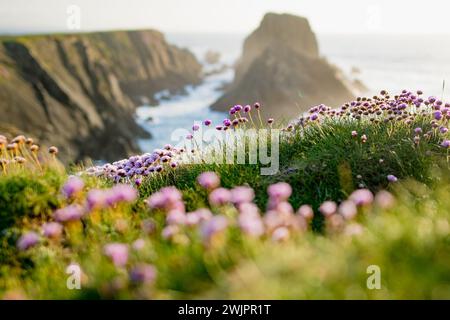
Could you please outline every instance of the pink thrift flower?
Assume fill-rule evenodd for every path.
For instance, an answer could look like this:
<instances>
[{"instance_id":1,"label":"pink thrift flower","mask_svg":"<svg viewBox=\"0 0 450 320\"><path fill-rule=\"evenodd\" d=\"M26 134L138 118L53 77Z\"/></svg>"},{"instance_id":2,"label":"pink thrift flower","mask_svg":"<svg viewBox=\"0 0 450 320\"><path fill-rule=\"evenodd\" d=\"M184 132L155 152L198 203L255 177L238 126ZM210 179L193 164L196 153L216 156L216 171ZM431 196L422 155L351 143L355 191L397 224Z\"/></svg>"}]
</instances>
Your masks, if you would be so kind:
<instances>
[{"instance_id":1,"label":"pink thrift flower","mask_svg":"<svg viewBox=\"0 0 450 320\"><path fill-rule=\"evenodd\" d=\"M111 259L115 266L120 267L122 267L126 265L128 260L128 247L126 244L118 243L111 243L104 246L104 254Z\"/></svg>"},{"instance_id":2,"label":"pink thrift flower","mask_svg":"<svg viewBox=\"0 0 450 320\"><path fill-rule=\"evenodd\" d=\"M238 205L244 203L249 203L253 201L255 195L253 189L249 187L244 186L241 186L231 189L231 202L236 205Z\"/></svg>"},{"instance_id":3,"label":"pink thrift flower","mask_svg":"<svg viewBox=\"0 0 450 320\"><path fill-rule=\"evenodd\" d=\"M59 222L65 222L78 220L82 218L85 212L84 211L83 207L77 204L73 204L64 208L58 209L58 210L54 212L54 219Z\"/></svg>"},{"instance_id":4,"label":"pink thrift flower","mask_svg":"<svg viewBox=\"0 0 450 320\"><path fill-rule=\"evenodd\" d=\"M353 201L357 206L361 206L370 205L373 201L373 195L371 191L367 189L358 189L360 190L356 190L349 196L349 200Z\"/></svg>"},{"instance_id":5,"label":"pink thrift flower","mask_svg":"<svg viewBox=\"0 0 450 320\"><path fill-rule=\"evenodd\" d=\"M219 187L220 183L220 179L216 173L212 172L204 172L198 176L197 181L203 188L210 190Z\"/></svg>"},{"instance_id":6,"label":"pink thrift flower","mask_svg":"<svg viewBox=\"0 0 450 320\"><path fill-rule=\"evenodd\" d=\"M63 231L63 227L60 223L54 222L48 222L43 225L42 228L43 235L48 238L59 238L61 235Z\"/></svg>"},{"instance_id":7,"label":"pink thrift flower","mask_svg":"<svg viewBox=\"0 0 450 320\"><path fill-rule=\"evenodd\" d=\"M82 179L76 176L71 176L67 181L62 188L62 192L64 196L68 199L72 198L73 196L82 191L84 187L84 183Z\"/></svg>"},{"instance_id":8,"label":"pink thrift flower","mask_svg":"<svg viewBox=\"0 0 450 320\"><path fill-rule=\"evenodd\" d=\"M345 219L350 220L357 216L357 208L354 202L350 200L345 200L347 201L344 201L340 204L338 209L338 213L342 215Z\"/></svg>"},{"instance_id":9,"label":"pink thrift flower","mask_svg":"<svg viewBox=\"0 0 450 320\"><path fill-rule=\"evenodd\" d=\"M335 202L331 201L324 201L319 208L319 211L326 217L328 217L332 215L336 212L337 208L337 206Z\"/></svg>"},{"instance_id":10,"label":"pink thrift flower","mask_svg":"<svg viewBox=\"0 0 450 320\"><path fill-rule=\"evenodd\" d=\"M272 240L276 242L280 242L288 240L290 235L289 229L288 229L285 227L279 227L275 229L272 234Z\"/></svg>"},{"instance_id":11,"label":"pink thrift flower","mask_svg":"<svg viewBox=\"0 0 450 320\"><path fill-rule=\"evenodd\" d=\"M306 205L307 204L300 206L300 207L297 212L298 214L304 218L309 221L310 219L311 221L314 216L314 213L312 208L310 205Z\"/></svg>"},{"instance_id":12,"label":"pink thrift flower","mask_svg":"<svg viewBox=\"0 0 450 320\"><path fill-rule=\"evenodd\" d=\"M139 264L131 269L130 274L130 280L135 283L142 284L150 284L154 282L156 278L156 269L153 265L147 264Z\"/></svg>"},{"instance_id":13,"label":"pink thrift flower","mask_svg":"<svg viewBox=\"0 0 450 320\"><path fill-rule=\"evenodd\" d=\"M24 251L38 244L39 242L39 236L37 233L33 232L28 232L20 237L17 242L17 248L22 251Z\"/></svg>"},{"instance_id":14,"label":"pink thrift flower","mask_svg":"<svg viewBox=\"0 0 450 320\"><path fill-rule=\"evenodd\" d=\"M224 205L230 202L231 198L231 194L229 190L224 188L217 188L210 193L208 198L211 205L215 206L219 206Z\"/></svg>"},{"instance_id":15,"label":"pink thrift flower","mask_svg":"<svg viewBox=\"0 0 450 320\"><path fill-rule=\"evenodd\" d=\"M292 189L290 185L288 183L282 182L278 182L280 183L273 184L268 187L268 194L270 198L275 200L278 201L283 201L288 199L292 193Z\"/></svg>"},{"instance_id":16,"label":"pink thrift flower","mask_svg":"<svg viewBox=\"0 0 450 320\"><path fill-rule=\"evenodd\" d=\"M389 209L393 207L395 203L395 199L393 195L387 191L383 190L379 192L378 192L375 197L375 201L376 205L383 209Z\"/></svg>"},{"instance_id":17,"label":"pink thrift flower","mask_svg":"<svg viewBox=\"0 0 450 320\"><path fill-rule=\"evenodd\" d=\"M201 227L201 235L204 240L207 241L211 240L213 237L226 229L228 225L228 220L225 216L221 215L215 215L217 216L213 216L210 220L204 222Z\"/></svg>"}]
</instances>

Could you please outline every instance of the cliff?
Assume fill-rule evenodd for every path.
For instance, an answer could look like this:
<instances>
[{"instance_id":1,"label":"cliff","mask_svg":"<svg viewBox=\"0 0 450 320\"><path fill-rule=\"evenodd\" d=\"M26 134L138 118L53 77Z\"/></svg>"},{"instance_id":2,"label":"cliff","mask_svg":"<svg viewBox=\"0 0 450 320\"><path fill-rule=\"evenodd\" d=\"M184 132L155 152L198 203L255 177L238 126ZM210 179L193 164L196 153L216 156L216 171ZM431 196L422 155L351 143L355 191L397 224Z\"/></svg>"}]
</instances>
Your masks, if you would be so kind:
<instances>
[{"instance_id":1,"label":"cliff","mask_svg":"<svg viewBox=\"0 0 450 320\"><path fill-rule=\"evenodd\" d=\"M266 116L287 117L293 117L305 111L307 107L321 103L336 105L351 100L358 91L351 87L351 82L343 78L342 73L320 56L316 38L306 18L285 14L268 13L264 17L259 27L245 39L242 55L235 68L235 79L223 96L213 104L212 108L218 110L228 110L231 104L246 104L258 101L265 105L262 109Z\"/></svg>"},{"instance_id":2,"label":"cliff","mask_svg":"<svg viewBox=\"0 0 450 320\"><path fill-rule=\"evenodd\" d=\"M198 84L201 80L201 66L190 52L168 44L161 33L152 30L121 31L63 35L45 35L21 37L0 37L0 110L2 114L0 121L0 130L12 134L19 132L28 134L47 145L54 144L59 146L64 160L69 161L89 158L111 160L139 151L135 139L149 135L134 122L134 108L144 102L154 100L153 95L164 88L174 93L182 91L186 84Z\"/></svg>"}]
</instances>

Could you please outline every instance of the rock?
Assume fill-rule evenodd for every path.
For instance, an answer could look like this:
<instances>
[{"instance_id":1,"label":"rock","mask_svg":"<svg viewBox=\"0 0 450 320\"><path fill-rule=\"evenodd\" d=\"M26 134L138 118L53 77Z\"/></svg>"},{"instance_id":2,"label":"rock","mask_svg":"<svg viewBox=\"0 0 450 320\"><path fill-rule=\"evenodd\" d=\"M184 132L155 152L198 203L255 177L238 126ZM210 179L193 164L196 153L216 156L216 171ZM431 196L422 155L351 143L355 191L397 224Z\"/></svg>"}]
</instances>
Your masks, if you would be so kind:
<instances>
[{"instance_id":1,"label":"rock","mask_svg":"<svg viewBox=\"0 0 450 320\"><path fill-rule=\"evenodd\" d=\"M0 109L3 115L0 119L0 127L10 127L30 135L45 145L57 145L60 149L60 155L66 162L90 158L111 161L139 151L135 140L140 137L149 137L147 133L136 124L134 117L135 107L145 100L152 102L156 93L164 89L178 93L186 85L199 83L201 79L201 66L190 52L168 44L161 33L153 30L126 31L63 35L54 35L0 38Z\"/></svg>"},{"instance_id":2,"label":"rock","mask_svg":"<svg viewBox=\"0 0 450 320\"><path fill-rule=\"evenodd\" d=\"M205 55L204 59L207 64L216 64L220 62L220 60L221 56L219 52L211 50L208 50L205 54Z\"/></svg>"},{"instance_id":3,"label":"rock","mask_svg":"<svg viewBox=\"0 0 450 320\"><path fill-rule=\"evenodd\" d=\"M264 17L260 25L252 34L248 36L244 43L242 56L235 69L235 79L223 96L212 105L212 109L225 111L233 104L248 104L258 101L262 103L264 115L268 117L287 118L297 116L311 106L322 103L332 106L337 105L352 99L355 95L349 81L343 81L343 74L319 55L317 40L309 25L307 19L293 15L268 13Z\"/></svg>"}]
</instances>

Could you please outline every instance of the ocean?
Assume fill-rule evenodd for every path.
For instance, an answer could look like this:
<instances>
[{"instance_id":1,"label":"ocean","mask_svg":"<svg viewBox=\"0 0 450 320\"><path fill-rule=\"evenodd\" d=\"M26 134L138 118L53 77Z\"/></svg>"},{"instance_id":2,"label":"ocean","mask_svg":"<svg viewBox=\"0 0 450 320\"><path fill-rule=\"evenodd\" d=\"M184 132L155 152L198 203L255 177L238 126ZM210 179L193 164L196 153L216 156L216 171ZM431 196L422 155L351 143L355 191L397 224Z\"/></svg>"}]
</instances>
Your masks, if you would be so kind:
<instances>
[{"instance_id":1,"label":"ocean","mask_svg":"<svg viewBox=\"0 0 450 320\"><path fill-rule=\"evenodd\" d=\"M321 55L344 71L349 76L360 79L369 89L368 95L376 94L383 89L393 93L406 89L412 90L421 89L425 94L450 99L450 35L317 35ZM168 143L173 143L171 136L175 129L190 129L194 122L210 119L215 123L219 123L226 117L225 113L209 110L209 106L221 95L220 89L224 83L232 81L233 73L231 69L223 73L210 76L199 86L187 88L188 94L161 101L158 106L142 106L137 109L137 118L139 123L153 135L152 139L139 140L139 145L145 153ZM246 35L236 34L167 34L166 38L171 43L188 49L195 54L200 61L204 63L206 51L212 50L220 53L222 62L231 66L240 57L243 41ZM445 80L447 84L443 87Z\"/></svg>"}]
</instances>

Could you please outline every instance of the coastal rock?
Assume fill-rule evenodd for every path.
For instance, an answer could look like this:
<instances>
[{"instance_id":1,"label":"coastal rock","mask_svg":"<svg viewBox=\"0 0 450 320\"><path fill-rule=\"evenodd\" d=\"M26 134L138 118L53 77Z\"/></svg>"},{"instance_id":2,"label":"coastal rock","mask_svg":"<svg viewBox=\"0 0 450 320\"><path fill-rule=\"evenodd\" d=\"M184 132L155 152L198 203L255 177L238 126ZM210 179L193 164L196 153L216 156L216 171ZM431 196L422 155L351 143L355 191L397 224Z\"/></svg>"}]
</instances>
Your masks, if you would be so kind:
<instances>
[{"instance_id":1,"label":"coastal rock","mask_svg":"<svg viewBox=\"0 0 450 320\"><path fill-rule=\"evenodd\" d=\"M161 33L153 30L143 31L125 31L62 35L54 35L18 37L4 37L0 39L0 109L2 113L0 128L12 134L18 131L31 136L46 145L57 145L61 150L60 154L65 162L90 158L111 161L139 151L135 140L140 137L148 137L148 133L137 125L134 118L135 107L146 101L155 102L154 95L165 88L173 93L180 93L187 84L198 84L201 80L201 66L190 52L168 44Z\"/></svg>"},{"instance_id":2,"label":"coastal rock","mask_svg":"<svg viewBox=\"0 0 450 320\"><path fill-rule=\"evenodd\" d=\"M211 106L216 110L227 110L232 104L246 104L258 101L264 104L262 110L266 116L281 118L291 118L303 112L310 106L322 103L332 105L337 105L352 99L358 92L351 87L351 81L345 81L342 73L320 56L317 41L315 35L311 29L307 19L289 14L280 14L268 13L264 17L260 25L252 34L248 36L244 43L242 56L235 68L235 79L223 96Z\"/></svg>"}]
</instances>

